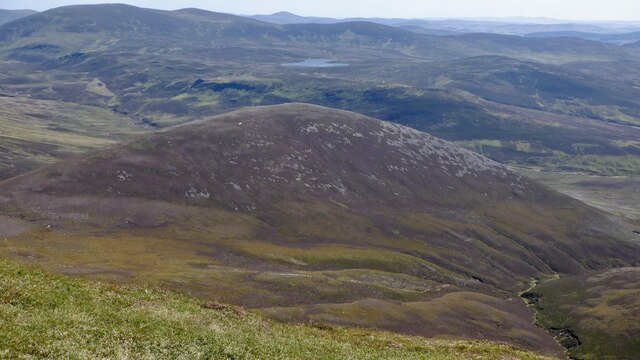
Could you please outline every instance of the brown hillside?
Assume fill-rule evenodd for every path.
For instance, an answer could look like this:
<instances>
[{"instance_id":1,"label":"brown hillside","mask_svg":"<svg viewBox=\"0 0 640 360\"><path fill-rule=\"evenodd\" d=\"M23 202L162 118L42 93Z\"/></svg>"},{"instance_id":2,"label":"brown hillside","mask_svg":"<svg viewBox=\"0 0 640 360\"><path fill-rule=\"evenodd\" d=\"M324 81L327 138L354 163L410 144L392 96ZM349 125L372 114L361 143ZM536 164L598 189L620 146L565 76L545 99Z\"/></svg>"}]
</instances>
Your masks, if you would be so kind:
<instances>
[{"instance_id":1,"label":"brown hillside","mask_svg":"<svg viewBox=\"0 0 640 360\"><path fill-rule=\"evenodd\" d=\"M560 273L578 274L588 270L638 263L638 247L615 236L618 225L586 205L549 190L484 157L418 131L352 113L301 104L244 109L175 128L32 172L0 184L0 222L32 228L2 247L3 251L67 272L101 277L159 281L199 295L269 310L275 317L375 326L424 335L446 334L497 339L546 350L556 349L547 334L531 325L530 315L513 293L526 287L530 279ZM460 324L475 324L463 332ZM421 316L422 330L414 321ZM363 320L354 313L369 314Z\"/></svg>"}]
</instances>

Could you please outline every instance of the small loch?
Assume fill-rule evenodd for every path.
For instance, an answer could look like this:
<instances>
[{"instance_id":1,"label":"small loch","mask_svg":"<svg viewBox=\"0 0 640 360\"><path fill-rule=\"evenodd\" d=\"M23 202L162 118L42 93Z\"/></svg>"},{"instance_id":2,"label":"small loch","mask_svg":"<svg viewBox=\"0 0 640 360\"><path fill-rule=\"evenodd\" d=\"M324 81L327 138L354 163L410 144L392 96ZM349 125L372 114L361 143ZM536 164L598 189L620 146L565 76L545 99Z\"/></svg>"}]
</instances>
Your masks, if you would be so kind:
<instances>
[{"instance_id":1,"label":"small loch","mask_svg":"<svg viewBox=\"0 0 640 360\"><path fill-rule=\"evenodd\" d=\"M306 59L300 62L291 63L287 63L283 64L284 66L299 67L319 68L340 67L345 67L350 65L346 63L339 63L329 59Z\"/></svg>"}]
</instances>

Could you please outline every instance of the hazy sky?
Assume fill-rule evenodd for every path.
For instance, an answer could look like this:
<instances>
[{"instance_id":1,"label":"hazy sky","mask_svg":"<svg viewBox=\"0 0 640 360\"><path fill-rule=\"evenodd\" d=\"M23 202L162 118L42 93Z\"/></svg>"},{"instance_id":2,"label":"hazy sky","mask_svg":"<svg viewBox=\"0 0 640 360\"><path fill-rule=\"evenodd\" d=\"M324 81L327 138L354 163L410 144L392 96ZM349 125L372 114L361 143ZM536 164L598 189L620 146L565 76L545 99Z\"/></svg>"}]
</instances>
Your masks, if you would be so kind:
<instances>
[{"instance_id":1,"label":"hazy sky","mask_svg":"<svg viewBox=\"0 0 640 360\"><path fill-rule=\"evenodd\" d=\"M280 11L288 11L303 15L338 17L392 17L415 18L454 17L458 18L481 17L507 17L512 16L545 17L560 19L585 20L640 20L640 0L467 0L400 0L380 1L358 0L177 0L123 0L118 2L139 6L162 9L174 9L188 7L195 7L214 11L241 14L268 14ZM0 8L11 9L19 9L28 8L38 10L43 10L54 7L73 4L102 3L106 1L48 0L0 0Z\"/></svg>"}]
</instances>

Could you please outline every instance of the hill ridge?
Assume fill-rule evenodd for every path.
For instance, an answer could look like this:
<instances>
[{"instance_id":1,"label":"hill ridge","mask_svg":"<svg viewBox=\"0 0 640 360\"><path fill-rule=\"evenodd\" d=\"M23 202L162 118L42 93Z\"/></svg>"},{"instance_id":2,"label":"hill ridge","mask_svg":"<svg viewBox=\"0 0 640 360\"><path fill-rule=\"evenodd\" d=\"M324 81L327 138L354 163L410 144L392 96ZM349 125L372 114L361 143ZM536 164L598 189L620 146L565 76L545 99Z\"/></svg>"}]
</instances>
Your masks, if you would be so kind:
<instances>
[{"instance_id":1,"label":"hill ridge","mask_svg":"<svg viewBox=\"0 0 640 360\"><path fill-rule=\"evenodd\" d=\"M385 319L404 313L397 321L375 323L385 329L426 336L436 325L439 333L459 336L460 327L444 326L425 314L426 309L451 316L451 323L482 331L482 337L550 351L558 346L540 329L533 326L525 303L513 299L514 293L527 288L531 278L545 278L557 273L580 274L592 270L639 263L637 247L618 236L618 225L595 209L547 189L493 161L425 133L358 114L306 104L290 104L265 107L250 107L157 132L130 142L81 155L0 183L0 231L23 231L0 250L13 257L26 256L44 264L64 264L68 271L110 278L160 282L205 297L264 310L275 318L310 319L319 314L324 323L361 324L350 317L352 307L364 306ZM418 328L411 318L426 321ZM465 337L479 336L471 329ZM325 314L344 314L329 319ZM395 300L394 307L381 306ZM514 335L509 332L526 326Z\"/></svg>"}]
</instances>

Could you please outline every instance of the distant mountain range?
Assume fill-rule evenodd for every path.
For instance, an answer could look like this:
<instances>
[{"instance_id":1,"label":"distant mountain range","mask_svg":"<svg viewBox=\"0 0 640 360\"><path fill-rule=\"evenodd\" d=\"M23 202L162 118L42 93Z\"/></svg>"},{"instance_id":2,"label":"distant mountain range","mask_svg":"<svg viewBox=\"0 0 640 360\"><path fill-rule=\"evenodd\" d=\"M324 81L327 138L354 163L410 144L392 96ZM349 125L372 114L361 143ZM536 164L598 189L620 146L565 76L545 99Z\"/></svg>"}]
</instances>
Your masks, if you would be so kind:
<instances>
[{"instance_id":1,"label":"distant mountain range","mask_svg":"<svg viewBox=\"0 0 640 360\"><path fill-rule=\"evenodd\" d=\"M638 36L640 32L640 23L628 22L575 22L543 18L514 17L510 18L456 19L418 19L386 18L347 18L341 19L325 17L313 17L301 16L285 11L267 15L252 15L246 17L265 22L282 25L289 24L333 24L345 22L372 22L390 26L398 27L424 34L441 35L448 35L479 32L537 37L573 37L622 45L640 40ZM0 25L38 12L31 10L0 10Z\"/></svg>"},{"instance_id":2,"label":"distant mountain range","mask_svg":"<svg viewBox=\"0 0 640 360\"><path fill-rule=\"evenodd\" d=\"M417 32L438 35L445 35L482 32L508 35L556 37L567 36L612 43L621 44L639 40L640 23L620 22L574 22L540 18L498 18L476 19L402 19L380 18L349 18L341 19L321 17L308 17L300 16L287 12L280 12L270 15L256 15L248 17L258 20L278 24L307 24L311 23L326 24L333 24L343 22L366 21L403 28Z\"/></svg>"},{"instance_id":3,"label":"distant mountain range","mask_svg":"<svg viewBox=\"0 0 640 360\"><path fill-rule=\"evenodd\" d=\"M627 174L635 171L636 142L639 138L635 124L640 122L639 87L633 80L639 73L637 53L631 48L574 38L532 38L491 34L466 34L451 36L420 34L395 27L368 22L277 25L236 16L195 9L163 11L120 5L65 6L29 16L0 26L0 57L4 58L0 90L18 97L5 99L4 103L22 103L26 97L48 101L64 101L105 108L150 128L173 125L247 105L304 102L355 111L430 132L466 146L502 162L601 173ZM0 163L0 177L13 175L77 149L58 143L34 146L32 133L18 131L7 122L9 134L6 163ZM350 66L324 69L285 67L286 63L323 58L336 59ZM78 135L91 138L86 145L123 138L113 132L96 133L92 130ZM46 132L58 132L64 127L49 125ZM48 156L31 157L34 148Z\"/></svg>"},{"instance_id":4,"label":"distant mountain range","mask_svg":"<svg viewBox=\"0 0 640 360\"><path fill-rule=\"evenodd\" d=\"M546 38L553 37L571 37L616 44L621 45L634 43L640 41L640 31L625 33L614 34L602 33L594 33L574 31L549 31L545 32L539 32L526 34L527 37L542 37Z\"/></svg>"}]
</instances>

